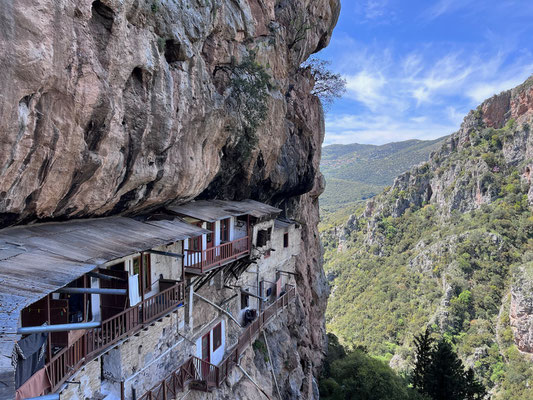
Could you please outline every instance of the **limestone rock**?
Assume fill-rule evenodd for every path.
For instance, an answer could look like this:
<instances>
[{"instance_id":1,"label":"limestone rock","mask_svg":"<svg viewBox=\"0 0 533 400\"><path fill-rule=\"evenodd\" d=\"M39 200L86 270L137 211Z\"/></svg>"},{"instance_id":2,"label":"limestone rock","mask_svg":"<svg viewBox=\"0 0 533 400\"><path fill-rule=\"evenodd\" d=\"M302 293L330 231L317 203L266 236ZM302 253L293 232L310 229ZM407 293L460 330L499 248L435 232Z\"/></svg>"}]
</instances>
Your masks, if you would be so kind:
<instances>
[{"instance_id":1,"label":"limestone rock","mask_svg":"<svg viewBox=\"0 0 533 400\"><path fill-rule=\"evenodd\" d=\"M312 385L306 376L319 370L324 342L324 315L328 291L321 265L321 249L318 234L318 197L325 185L318 169L324 132L324 118L319 99L310 94L314 83L309 72L300 68L301 62L328 44L340 11L340 0L152 0L148 1L132 0L9 0L3 1L0 23L0 133L0 227L34 221L142 213L174 201L187 201L199 196L238 199L249 197L278 206L303 226L303 246L297 265L299 302L293 316L300 327L286 335L301 359L288 385L295 398L312 397ZM257 141L246 155L237 150L244 134L235 128L241 117L232 95L234 89L224 72L253 55L270 77L267 117L255 133ZM251 395L244 388L240 398Z\"/></svg>"},{"instance_id":2,"label":"limestone rock","mask_svg":"<svg viewBox=\"0 0 533 400\"><path fill-rule=\"evenodd\" d=\"M533 262L529 262L521 267L518 272L511 290L511 296L510 319L515 339L517 346L521 351L533 354Z\"/></svg>"}]
</instances>

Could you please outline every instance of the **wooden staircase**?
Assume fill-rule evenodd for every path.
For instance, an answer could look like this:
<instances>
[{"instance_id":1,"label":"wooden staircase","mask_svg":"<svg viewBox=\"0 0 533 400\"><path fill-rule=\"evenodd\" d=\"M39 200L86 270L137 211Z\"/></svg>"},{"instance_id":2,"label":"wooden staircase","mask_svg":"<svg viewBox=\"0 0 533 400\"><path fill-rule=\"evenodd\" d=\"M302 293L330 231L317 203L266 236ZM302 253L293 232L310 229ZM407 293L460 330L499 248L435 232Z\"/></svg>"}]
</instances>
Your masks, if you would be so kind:
<instances>
[{"instance_id":1,"label":"wooden staircase","mask_svg":"<svg viewBox=\"0 0 533 400\"><path fill-rule=\"evenodd\" d=\"M178 391L183 391L187 385L189 389L206 392L210 392L218 388L228 377L230 370L239 363L240 358L244 352L253 342L259 333L263 331L265 325L276 317L278 313L288 307L289 303L296 298L296 291L295 287L287 285L286 290L278 299L264 310L242 333L236 345L218 366L209 363L193 356L184 363L164 380L160 382L153 388L137 400L169 400L175 398Z\"/></svg>"}]
</instances>

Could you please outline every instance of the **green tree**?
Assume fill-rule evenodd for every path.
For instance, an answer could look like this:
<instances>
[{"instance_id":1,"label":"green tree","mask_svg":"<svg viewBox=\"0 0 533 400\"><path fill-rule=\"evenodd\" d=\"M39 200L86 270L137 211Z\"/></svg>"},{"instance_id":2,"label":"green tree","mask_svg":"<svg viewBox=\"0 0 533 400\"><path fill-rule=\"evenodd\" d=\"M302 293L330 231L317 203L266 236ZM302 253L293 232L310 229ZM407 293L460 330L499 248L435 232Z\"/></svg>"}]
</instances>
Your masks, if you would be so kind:
<instances>
[{"instance_id":1,"label":"green tree","mask_svg":"<svg viewBox=\"0 0 533 400\"><path fill-rule=\"evenodd\" d=\"M426 328L426 332L415 337L414 342L416 354L415 365L412 375L412 385L421 392L425 393L424 389L426 386L425 380L431 365L434 339L431 336L430 328Z\"/></svg>"},{"instance_id":2,"label":"green tree","mask_svg":"<svg viewBox=\"0 0 533 400\"><path fill-rule=\"evenodd\" d=\"M348 352L340 345L335 335L329 334L328 353L321 378L319 382L320 397L324 400L424 400L424 397L415 390L409 387L405 379L399 376L384 362L368 355L363 348L359 347L352 351Z\"/></svg>"},{"instance_id":3,"label":"green tree","mask_svg":"<svg viewBox=\"0 0 533 400\"><path fill-rule=\"evenodd\" d=\"M434 400L478 400L483 399L486 395L485 389L477 380L472 369L465 370L464 366L453 349L450 343L446 340L442 339L435 343L431 336L428 328L425 333L420 335L415 338L416 355L416 361L412 378L413 386L422 393Z\"/></svg>"}]
</instances>

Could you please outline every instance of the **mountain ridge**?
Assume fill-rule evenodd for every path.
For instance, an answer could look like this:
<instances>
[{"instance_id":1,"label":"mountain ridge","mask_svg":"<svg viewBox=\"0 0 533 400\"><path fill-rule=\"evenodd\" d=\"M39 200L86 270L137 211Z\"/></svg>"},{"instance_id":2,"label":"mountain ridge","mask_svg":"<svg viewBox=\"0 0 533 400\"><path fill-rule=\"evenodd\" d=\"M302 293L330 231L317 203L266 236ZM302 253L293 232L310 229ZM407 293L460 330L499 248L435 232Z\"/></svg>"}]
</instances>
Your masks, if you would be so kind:
<instances>
[{"instance_id":1,"label":"mountain ridge","mask_svg":"<svg viewBox=\"0 0 533 400\"><path fill-rule=\"evenodd\" d=\"M416 164L426 161L431 153L436 150L446 137L428 141L416 139L389 143L381 145L361 144L356 143L344 145L331 145L323 147L321 165L321 170L326 180L326 187L325 192L321 197L321 206L324 211L333 212L341 208L372 197L393 183L394 178L401 173L406 171Z\"/></svg>"},{"instance_id":2,"label":"mountain ridge","mask_svg":"<svg viewBox=\"0 0 533 400\"><path fill-rule=\"evenodd\" d=\"M332 288L327 314L327 329L339 336L341 342L353 347L364 346L370 353L387 359L394 368L408 373L413 361L412 339L427 326L450 340L467 366L472 367L495 399L531 399L531 389L527 382L532 380L533 311L529 305L533 300L530 289L533 281L533 188L531 172L533 168L533 136L529 130L533 120L533 77L515 89L493 96L467 115L458 131L446 139L439 150L433 153L427 162L416 166L396 178L390 188L367 202L342 225L322 233L325 250L325 269Z\"/></svg>"}]
</instances>

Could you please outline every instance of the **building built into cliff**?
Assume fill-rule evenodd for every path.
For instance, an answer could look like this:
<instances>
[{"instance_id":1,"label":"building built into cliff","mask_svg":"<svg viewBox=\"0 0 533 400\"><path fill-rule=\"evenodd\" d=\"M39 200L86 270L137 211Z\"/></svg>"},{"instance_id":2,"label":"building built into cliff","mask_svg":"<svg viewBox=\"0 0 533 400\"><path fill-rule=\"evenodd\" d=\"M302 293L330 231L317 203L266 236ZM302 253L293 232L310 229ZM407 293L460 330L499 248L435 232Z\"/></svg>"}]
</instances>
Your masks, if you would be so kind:
<instances>
[{"instance_id":1,"label":"building built into cliff","mask_svg":"<svg viewBox=\"0 0 533 400\"><path fill-rule=\"evenodd\" d=\"M250 200L240 201L203 200L179 205L170 205L154 213L140 217L115 217L34 224L0 230L0 353L0 398L25 399L45 395L62 399L173 399L186 390L212 391L229 381L232 370L238 367L242 355L265 326L287 307L295 296L294 266L301 244L301 229L296 222L279 218L282 210Z\"/></svg>"}]
</instances>

